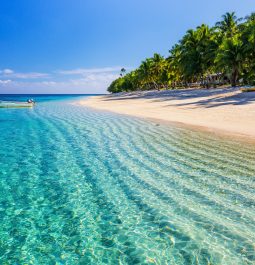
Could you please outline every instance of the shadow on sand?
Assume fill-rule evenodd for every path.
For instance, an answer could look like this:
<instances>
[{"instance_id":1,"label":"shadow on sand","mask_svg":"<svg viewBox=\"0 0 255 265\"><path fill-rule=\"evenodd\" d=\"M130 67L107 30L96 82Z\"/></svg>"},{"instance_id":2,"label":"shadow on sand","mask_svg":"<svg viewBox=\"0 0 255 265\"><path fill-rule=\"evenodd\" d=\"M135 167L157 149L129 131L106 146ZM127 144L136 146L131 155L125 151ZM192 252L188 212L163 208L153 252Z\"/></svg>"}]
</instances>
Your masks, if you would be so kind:
<instances>
[{"instance_id":1,"label":"shadow on sand","mask_svg":"<svg viewBox=\"0 0 255 265\"><path fill-rule=\"evenodd\" d=\"M105 97L104 101L118 101L130 99L149 99L154 102L167 102L171 103L171 101L176 100L184 100L192 99L192 102L186 102L174 104L170 104L169 106L189 106L209 108L217 107L227 105L246 105L255 102L255 92L246 92L242 93L239 88L222 88L220 89L186 89L176 90L154 91L139 91L127 93L123 93L113 94Z\"/></svg>"}]
</instances>

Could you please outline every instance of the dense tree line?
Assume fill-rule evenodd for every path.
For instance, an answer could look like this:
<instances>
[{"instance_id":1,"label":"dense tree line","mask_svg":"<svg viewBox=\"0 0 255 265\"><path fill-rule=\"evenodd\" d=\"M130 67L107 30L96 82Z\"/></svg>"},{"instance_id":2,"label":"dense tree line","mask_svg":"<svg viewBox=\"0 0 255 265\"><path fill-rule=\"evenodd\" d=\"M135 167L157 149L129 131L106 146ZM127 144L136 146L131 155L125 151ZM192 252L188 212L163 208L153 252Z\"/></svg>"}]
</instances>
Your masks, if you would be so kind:
<instances>
[{"instance_id":1,"label":"dense tree line","mask_svg":"<svg viewBox=\"0 0 255 265\"><path fill-rule=\"evenodd\" d=\"M234 13L226 13L222 18L222 20L216 23L213 28L203 24L194 30L192 29L188 30L181 40L169 51L170 55L165 58L157 53L151 58L145 59L137 69L126 74L125 68L121 69L120 77L112 82L107 91L115 93L125 91L178 88L194 86L198 86L207 87L228 84L235 86L241 84L255 84L255 12L243 19L238 19Z\"/></svg>"}]
</instances>

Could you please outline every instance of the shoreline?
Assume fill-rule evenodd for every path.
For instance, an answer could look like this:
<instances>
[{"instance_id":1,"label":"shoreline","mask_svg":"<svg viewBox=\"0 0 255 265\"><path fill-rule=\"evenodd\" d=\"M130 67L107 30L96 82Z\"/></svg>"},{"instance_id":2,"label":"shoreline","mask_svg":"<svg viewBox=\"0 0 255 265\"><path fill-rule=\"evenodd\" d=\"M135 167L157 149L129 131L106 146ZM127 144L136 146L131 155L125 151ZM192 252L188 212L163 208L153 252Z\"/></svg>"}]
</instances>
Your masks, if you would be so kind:
<instances>
[{"instance_id":1,"label":"shoreline","mask_svg":"<svg viewBox=\"0 0 255 265\"><path fill-rule=\"evenodd\" d=\"M230 138L230 137L255 143L255 92L250 92L242 93L239 88L226 88L222 89L188 89L178 90L156 91L141 91L126 93L113 94L102 96L94 96L84 100L79 101L74 104L93 108L99 110L108 111L126 115L133 116L156 122L160 124L171 124L176 126L185 127L195 130L208 132Z\"/></svg>"},{"instance_id":2,"label":"shoreline","mask_svg":"<svg viewBox=\"0 0 255 265\"><path fill-rule=\"evenodd\" d=\"M200 132L205 133L229 140L242 141L246 143L250 143L255 145L255 136L251 135L238 133L221 129L203 126L195 125L186 123L169 121L164 120L160 119L146 118L140 118L152 122L153 122L160 125L171 126L188 129L188 130L196 132ZM132 115L132 117L138 117L133 115Z\"/></svg>"}]
</instances>

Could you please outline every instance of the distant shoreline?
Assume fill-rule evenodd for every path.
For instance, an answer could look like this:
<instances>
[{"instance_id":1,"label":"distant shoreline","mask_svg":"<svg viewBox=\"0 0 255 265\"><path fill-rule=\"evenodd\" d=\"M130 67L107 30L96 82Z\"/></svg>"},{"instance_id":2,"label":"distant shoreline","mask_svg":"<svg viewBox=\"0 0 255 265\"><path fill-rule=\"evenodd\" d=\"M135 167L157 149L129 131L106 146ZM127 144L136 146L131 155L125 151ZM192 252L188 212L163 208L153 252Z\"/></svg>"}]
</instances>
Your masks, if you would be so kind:
<instances>
[{"instance_id":1,"label":"distant shoreline","mask_svg":"<svg viewBox=\"0 0 255 265\"><path fill-rule=\"evenodd\" d=\"M91 97L85 100L78 101L77 104L101 110L104 110L153 120L159 123L173 123L191 127L198 129L221 134L230 137L240 137L248 139L255 143L255 92L242 93L239 88L224 88L222 89L188 89L178 90L156 91L140 91L129 93L121 93L102 96Z\"/></svg>"}]
</instances>

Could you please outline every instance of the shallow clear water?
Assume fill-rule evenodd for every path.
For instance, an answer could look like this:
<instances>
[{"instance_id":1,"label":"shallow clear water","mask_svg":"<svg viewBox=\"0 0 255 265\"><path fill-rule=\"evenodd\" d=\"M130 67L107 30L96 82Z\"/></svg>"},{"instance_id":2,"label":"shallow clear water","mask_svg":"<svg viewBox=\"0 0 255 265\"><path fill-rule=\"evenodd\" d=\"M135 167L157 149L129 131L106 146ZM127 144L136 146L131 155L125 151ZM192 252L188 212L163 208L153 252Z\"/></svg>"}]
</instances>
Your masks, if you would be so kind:
<instances>
[{"instance_id":1,"label":"shallow clear water","mask_svg":"<svg viewBox=\"0 0 255 265\"><path fill-rule=\"evenodd\" d=\"M208 264L255 264L255 145L222 138L209 134L176 127L164 126L134 118L88 109L70 104L66 101L49 101L45 99L33 109L0 109L0 264Z\"/></svg>"}]
</instances>

